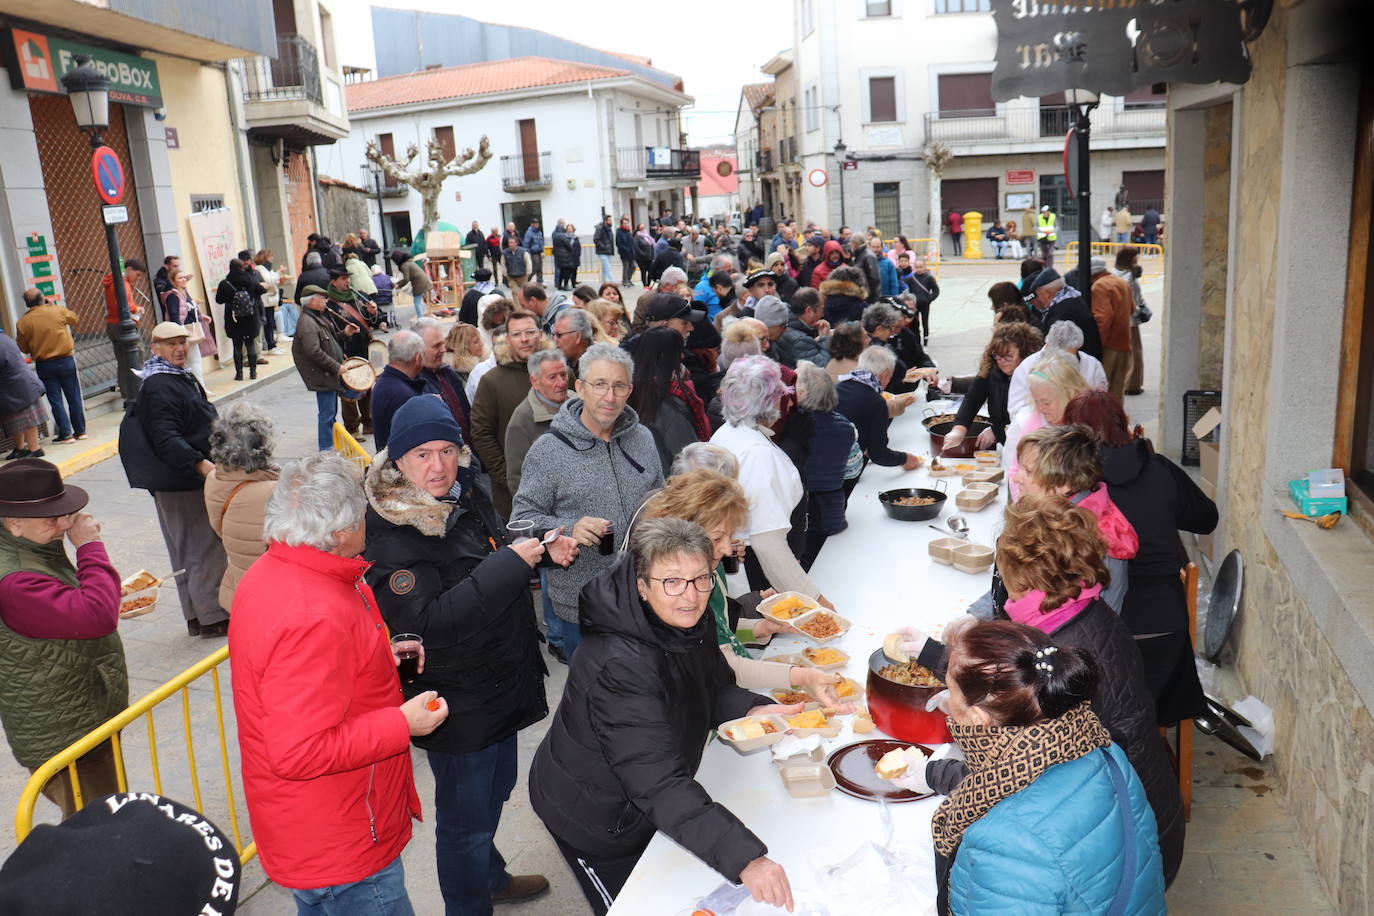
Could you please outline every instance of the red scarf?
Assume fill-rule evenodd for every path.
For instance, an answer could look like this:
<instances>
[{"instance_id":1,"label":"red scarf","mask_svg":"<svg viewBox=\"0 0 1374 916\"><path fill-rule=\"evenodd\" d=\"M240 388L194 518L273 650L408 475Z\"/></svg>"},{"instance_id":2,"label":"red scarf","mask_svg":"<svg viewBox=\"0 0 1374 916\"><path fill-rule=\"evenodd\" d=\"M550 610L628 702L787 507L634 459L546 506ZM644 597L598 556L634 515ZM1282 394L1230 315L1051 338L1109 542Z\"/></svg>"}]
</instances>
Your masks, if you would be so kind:
<instances>
[{"instance_id":1,"label":"red scarf","mask_svg":"<svg viewBox=\"0 0 1374 916\"><path fill-rule=\"evenodd\" d=\"M693 427L699 441L705 442L711 438L711 430L704 404L695 391L691 380L674 375L671 379L669 385L669 393L682 401L688 407L691 414Z\"/></svg>"}]
</instances>

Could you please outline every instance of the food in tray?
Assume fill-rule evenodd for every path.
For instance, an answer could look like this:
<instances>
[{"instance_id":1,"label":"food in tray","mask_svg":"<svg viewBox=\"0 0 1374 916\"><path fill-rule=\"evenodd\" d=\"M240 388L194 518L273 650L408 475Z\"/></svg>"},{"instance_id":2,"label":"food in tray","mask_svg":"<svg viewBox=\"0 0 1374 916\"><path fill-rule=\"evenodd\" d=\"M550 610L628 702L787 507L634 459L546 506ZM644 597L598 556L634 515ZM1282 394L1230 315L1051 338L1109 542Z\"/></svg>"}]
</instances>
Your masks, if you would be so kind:
<instances>
[{"instance_id":1,"label":"food in tray","mask_svg":"<svg viewBox=\"0 0 1374 916\"><path fill-rule=\"evenodd\" d=\"M881 394L884 399L889 401L893 400L895 396L892 392L886 391L882 391Z\"/></svg>"},{"instance_id":2,"label":"food in tray","mask_svg":"<svg viewBox=\"0 0 1374 916\"><path fill-rule=\"evenodd\" d=\"M953 466L954 470L961 473L974 471L976 466L964 463L961 463Z\"/></svg>"},{"instance_id":3,"label":"food in tray","mask_svg":"<svg viewBox=\"0 0 1374 916\"><path fill-rule=\"evenodd\" d=\"M155 595L146 595L140 597L126 600L121 603L119 611L121 616L153 605L157 599Z\"/></svg>"},{"instance_id":4,"label":"food in tray","mask_svg":"<svg viewBox=\"0 0 1374 916\"><path fill-rule=\"evenodd\" d=\"M911 757L916 756L919 762L923 762L926 755L918 749L913 747L896 748L883 755L876 764L875 771L879 778L887 780L895 779L906 775L912 762Z\"/></svg>"},{"instance_id":5,"label":"food in tray","mask_svg":"<svg viewBox=\"0 0 1374 916\"><path fill-rule=\"evenodd\" d=\"M817 605L803 598L795 596L788 596L769 606L766 612L778 620L791 620L815 609Z\"/></svg>"},{"instance_id":6,"label":"food in tray","mask_svg":"<svg viewBox=\"0 0 1374 916\"><path fill-rule=\"evenodd\" d=\"M945 466L939 459L937 455L936 457L932 457L929 467L930 471L941 471L945 470Z\"/></svg>"},{"instance_id":7,"label":"food in tray","mask_svg":"<svg viewBox=\"0 0 1374 916\"><path fill-rule=\"evenodd\" d=\"M831 648L805 648L801 653L806 660L817 666L826 666L845 663L849 657L842 651Z\"/></svg>"},{"instance_id":8,"label":"food in tray","mask_svg":"<svg viewBox=\"0 0 1374 916\"><path fill-rule=\"evenodd\" d=\"M944 687L945 685L927 668L912 660L903 665L893 664L884 665L878 672L881 677L892 682L909 686L926 687Z\"/></svg>"},{"instance_id":9,"label":"food in tray","mask_svg":"<svg viewBox=\"0 0 1374 916\"><path fill-rule=\"evenodd\" d=\"M816 613L801 623L797 625L797 629L817 639L826 639L840 634L842 629L838 621L831 615L827 613Z\"/></svg>"},{"instance_id":10,"label":"food in tray","mask_svg":"<svg viewBox=\"0 0 1374 916\"><path fill-rule=\"evenodd\" d=\"M852 723L852 730L857 734L867 734L875 730L876 726L867 710L861 708L856 714Z\"/></svg>"},{"instance_id":11,"label":"food in tray","mask_svg":"<svg viewBox=\"0 0 1374 916\"><path fill-rule=\"evenodd\" d=\"M723 730L725 738L732 741L742 741L760 738L766 735L776 733L777 729L773 723L767 720L755 719L745 719L729 725Z\"/></svg>"},{"instance_id":12,"label":"food in tray","mask_svg":"<svg viewBox=\"0 0 1374 916\"><path fill-rule=\"evenodd\" d=\"M823 713L819 710L810 710L787 718L787 724L789 728L825 728L828 724Z\"/></svg>"},{"instance_id":13,"label":"food in tray","mask_svg":"<svg viewBox=\"0 0 1374 916\"><path fill-rule=\"evenodd\" d=\"M936 502L935 498L929 497L905 496L896 498L891 501L893 505L910 507L919 506L927 506Z\"/></svg>"},{"instance_id":14,"label":"food in tray","mask_svg":"<svg viewBox=\"0 0 1374 916\"><path fill-rule=\"evenodd\" d=\"M857 684L849 678L845 678L840 684L836 685L835 690L837 696L843 698L855 696L857 691Z\"/></svg>"},{"instance_id":15,"label":"food in tray","mask_svg":"<svg viewBox=\"0 0 1374 916\"><path fill-rule=\"evenodd\" d=\"M802 704L814 702L813 698L809 694L800 691L776 690L772 694L779 704L787 705Z\"/></svg>"},{"instance_id":16,"label":"food in tray","mask_svg":"<svg viewBox=\"0 0 1374 916\"><path fill-rule=\"evenodd\" d=\"M893 632L887 635L883 642L883 654L889 659L904 665L910 661L908 654L901 647L903 640L902 634Z\"/></svg>"},{"instance_id":17,"label":"food in tray","mask_svg":"<svg viewBox=\"0 0 1374 916\"><path fill-rule=\"evenodd\" d=\"M159 585L161 581L148 571L144 569L125 580L121 585L121 597Z\"/></svg>"}]
</instances>

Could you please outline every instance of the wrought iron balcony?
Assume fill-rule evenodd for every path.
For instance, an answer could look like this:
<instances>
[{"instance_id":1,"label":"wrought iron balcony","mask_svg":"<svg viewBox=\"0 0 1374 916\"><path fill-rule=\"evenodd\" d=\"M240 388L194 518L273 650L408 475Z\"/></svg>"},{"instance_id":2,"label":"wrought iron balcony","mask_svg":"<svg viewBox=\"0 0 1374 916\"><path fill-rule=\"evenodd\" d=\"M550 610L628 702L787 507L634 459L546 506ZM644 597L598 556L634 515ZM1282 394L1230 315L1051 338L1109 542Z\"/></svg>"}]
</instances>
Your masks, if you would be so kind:
<instances>
[{"instance_id":1,"label":"wrought iron balcony","mask_svg":"<svg viewBox=\"0 0 1374 916\"><path fill-rule=\"evenodd\" d=\"M990 145L1061 140L1075 121L1072 107L1061 105L1043 105L1038 107L1008 108L1000 110L950 110L925 113L926 141L960 145ZM1090 117L1093 137L1161 139L1165 136L1166 108L1162 105L1144 107L1132 107L1121 110L1097 108Z\"/></svg>"},{"instance_id":2,"label":"wrought iron balcony","mask_svg":"<svg viewBox=\"0 0 1374 916\"><path fill-rule=\"evenodd\" d=\"M667 179L698 179L700 175L700 154L698 150L681 149L666 147L622 147L617 149L617 178L621 181L637 181Z\"/></svg>"},{"instance_id":3,"label":"wrought iron balcony","mask_svg":"<svg viewBox=\"0 0 1374 916\"><path fill-rule=\"evenodd\" d=\"M767 172L772 171L774 167L773 152L770 148L756 152L756 166L759 172Z\"/></svg>"},{"instance_id":4,"label":"wrought iron balcony","mask_svg":"<svg viewBox=\"0 0 1374 916\"><path fill-rule=\"evenodd\" d=\"M553 181L551 170L551 151L542 151L500 157L503 191L516 192L549 188Z\"/></svg>"},{"instance_id":5,"label":"wrought iron balcony","mask_svg":"<svg viewBox=\"0 0 1374 916\"><path fill-rule=\"evenodd\" d=\"M247 60L247 74L244 92L245 101L305 100L320 104L322 100L321 78L317 51L312 44L300 35L282 34L277 37L277 57L258 56Z\"/></svg>"}]
</instances>

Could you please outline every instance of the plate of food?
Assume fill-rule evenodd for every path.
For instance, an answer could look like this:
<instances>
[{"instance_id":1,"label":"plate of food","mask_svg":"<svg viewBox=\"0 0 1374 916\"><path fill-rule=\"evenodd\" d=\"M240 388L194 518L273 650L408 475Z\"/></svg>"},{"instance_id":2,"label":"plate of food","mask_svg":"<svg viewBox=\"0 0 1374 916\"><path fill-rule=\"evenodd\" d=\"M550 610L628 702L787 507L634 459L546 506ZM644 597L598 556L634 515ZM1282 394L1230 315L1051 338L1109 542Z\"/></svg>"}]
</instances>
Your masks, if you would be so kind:
<instances>
[{"instance_id":1,"label":"plate of food","mask_svg":"<svg viewBox=\"0 0 1374 916\"><path fill-rule=\"evenodd\" d=\"M812 709L784 718L787 730L793 734L804 736L816 734L826 737L835 737L839 731L839 724L818 709Z\"/></svg>"},{"instance_id":2,"label":"plate of food","mask_svg":"<svg viewBox=\"0 0 1374 916\"><path fill-rule=\"evenodd\" d=\"M128 577L121 583L119 615L121 619L128 619L145 615L154 612L162 581L147 570L143 569Z\"/></svg>"},{"instance_id":3,"label":"plate of food","mask_svg":"<svg viewBox=\"0 0 1374 916\"><path fill-rule=\"evenodd\" d=\"M806 692L795 688L777 688L769 691L769 695L778 703L782 705L788 705L803 704L804 709L812 709L817 708L818 702L815 698Z\"/></svg>"},{"instance_id":4,"label":"plate of food","mask_svg":"<svg viewBox=\"0 0 1374 916\"><path fill-rule=\"evenodd\" d=\"M842 638L852 625L851 621L832 612L818 609L791 623L793 627L803 635L821 644Z\"/></svg>"},{"instance_id":5,"label":"plate of food","mask_svg":"<svg viewBox=\"0 0 1374 916\"><path fill-rule=\"evenodd\" d=\"M848 663L850 656L842 650L830 647L809 647L802 650L800 656L807 665L822 670L831 671L841 669ZM781 657L769 660L780 660Z\"/></svg>"},{"instance_id":6,"label":"plate of food","mask_svg":"<svg viewBox=\"0 0 1374 916\"><path fill-rule=\"evenodd\" d=\"M769 597L759 603L758 608L760 614L782 622L789 623L821 607L816 600L799 592L785 591Z\"/></svg>"},{"instance_id":7,"label":"plate of food","mask_svg":"<svg viewBox=\"0 0 1374 916\"><path fill-rule=\"evenodd\" d=\"M778 742L784 737L787 727L783 718L778 716L760 715L746 717L723 723L717 730L722 739L733 746L741 753L747 753Z\"/></svg>"},{"instance_id":8,"label":"plate of food","mask_svg":"<svg viewBox=\"0 0 1374 916\"><path fill-rule=\"evenodd\" d=\"M930 797L934 793L920 794L893 784L890 780L906 774L908 763L904 750L914 746L928 758L933 751L927 746L886 738L865 740L838 749L826 760L840 791L855 798L874 801L881 799L893 803L913 802Z\"/></svg>"}]
</instances>

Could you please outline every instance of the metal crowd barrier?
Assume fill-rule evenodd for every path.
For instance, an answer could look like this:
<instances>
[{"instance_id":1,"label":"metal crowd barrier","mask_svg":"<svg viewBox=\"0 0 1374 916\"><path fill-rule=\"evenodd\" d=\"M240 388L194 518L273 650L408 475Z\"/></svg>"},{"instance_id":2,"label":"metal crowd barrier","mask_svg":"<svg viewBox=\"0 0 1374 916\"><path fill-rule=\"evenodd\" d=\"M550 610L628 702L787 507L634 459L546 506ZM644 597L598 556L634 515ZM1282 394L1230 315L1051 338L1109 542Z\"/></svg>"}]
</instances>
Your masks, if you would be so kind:
<instances>
[{"instance_id":1,"label":"metal crowd barrier","mask_svg":"<svg viewBox=\"0 0 1374 916\"><path fill-rule=\"evenodd\" d=\"M371 462L372 458L342 424L336 421L333 427L333 446L335 451L355 464L361 471L366 472Z\"/></svg>"},{"instance_id":2,"label":"metal crowd barrier","mask_svg":"<svg viewBox=\"0 0 1374 916\"><path fill-rule=\"evenodd\" d=\"M1149 278L1162 276L1164 264L1163 260L1164 252L1163 246L1159 244L1138 243L1123 243L1099 241L1089 242L1090 254L1103 256L1113 263L1117 251L1129 245L1139 250L1140 254L1139 262L1143 269L1143 278ZM1080 242L1075 240L1068 243L1065 256L1068 264L1076 264Z\"/></svg>"},{"instance_id":3,"label":"metal crowd barrier","mask_svg":"<svg viewBox=\"0 0 1374 916\"><path fill-rule=\"evenodd\" d=\"M149 766L153 791L178 797L180 792L164 792L163 774L158 748L154 712L163 703L179 695L190 786L196 809L220 824L226 814L240 862L245 864L257 854L256 846L241 828L230 761L230 746L225 727L225 704L220 682L220 667L229 657L227 645L152 691L50 759L36 770L22 791L16 816L17 841L22 842L33 828L35 808L43 787L65 769L71 782L75 804L78 809L86 803L80 788L76 761L106 740L112 742L118 787L121 792L131 791L121 731L141 718L146 720ZM215 725L218 734L219 758L224 777L223 804L207 809L197 762L191 715L191 684L207 676L210 681L214 700ZM134 790L146 787L147 781L140 779ZM210 800L219 803L219 795Z\"/></svg>"}]
</instances>

